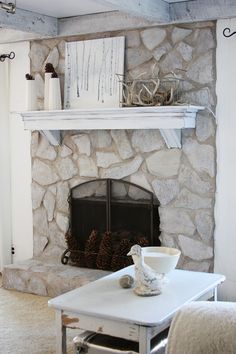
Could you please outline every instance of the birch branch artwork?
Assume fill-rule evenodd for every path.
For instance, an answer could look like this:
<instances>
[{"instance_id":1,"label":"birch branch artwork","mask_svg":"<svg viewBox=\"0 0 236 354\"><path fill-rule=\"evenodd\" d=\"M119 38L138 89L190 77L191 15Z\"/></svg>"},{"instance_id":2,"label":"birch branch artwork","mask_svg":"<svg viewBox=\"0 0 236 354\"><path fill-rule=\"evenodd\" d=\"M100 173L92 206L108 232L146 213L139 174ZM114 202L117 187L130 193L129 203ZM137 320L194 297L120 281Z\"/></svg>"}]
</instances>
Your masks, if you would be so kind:
<instances>
[{"instance_id":1,"label":"birch branch artwork","mask_svg":"<svg viewBox=\"0 0 236 354\"><path fill-rule=\"evenodd\" d=\"M120 103L120 86L117 78L117 74L123 75L124 71L124 49L125 37L114 37L101 39L71 42L66 44L65 82L65 109L82 108L108 108L119 107Z\"/></svg>"}]
</instances>

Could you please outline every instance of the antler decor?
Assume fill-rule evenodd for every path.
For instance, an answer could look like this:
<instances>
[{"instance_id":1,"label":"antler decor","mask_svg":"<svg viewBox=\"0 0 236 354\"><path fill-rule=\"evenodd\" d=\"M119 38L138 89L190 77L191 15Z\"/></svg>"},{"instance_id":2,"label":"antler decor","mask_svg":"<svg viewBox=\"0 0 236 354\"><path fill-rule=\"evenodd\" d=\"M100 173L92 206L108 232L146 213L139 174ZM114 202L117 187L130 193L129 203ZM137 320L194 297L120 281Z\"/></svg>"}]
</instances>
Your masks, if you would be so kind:
<instances>
[{"instance_id":1,"label":"antler decor","mask_svg":"<svg viewBox=\"0 0 236 354\"><path fill-rule=\"evenodd\" d=\"M179 98L179 89L180 79L174 74L171 75L162 79L160 78L156 78L144 79L140 78L127 80L122 75L117 75L122 86L122 105L127 107L132 106L154 106L171 105L178 102Z\"/></svg>"}]
</instances>

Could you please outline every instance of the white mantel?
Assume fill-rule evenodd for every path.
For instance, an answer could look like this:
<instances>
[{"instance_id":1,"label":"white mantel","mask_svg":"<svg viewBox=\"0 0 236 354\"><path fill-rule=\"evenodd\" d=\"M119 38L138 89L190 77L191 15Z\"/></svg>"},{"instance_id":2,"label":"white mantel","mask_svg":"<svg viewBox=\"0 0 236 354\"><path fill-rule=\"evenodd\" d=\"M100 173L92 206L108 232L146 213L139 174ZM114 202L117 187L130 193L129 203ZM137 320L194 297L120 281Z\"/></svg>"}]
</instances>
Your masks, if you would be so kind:
<instances>
[{"instance_id":1,"label":"white mantel","mask_svg":"<svg viewBox=\"0 0 236 354\"><path fill-rule=\"evenodd\" d=\"M181 148L181 129L190 128L195 128L196 125L195 120L197 112L205 107L188 105L180 106L138 107L91 109L62 110L54 111L28 111L20 113L24 122L25 129L30 130L41 130L44 134L53 145L60 145L60 130L91 130L134 129L159 129L166 143L168 148Z\"/></svg>"}]
</instances>

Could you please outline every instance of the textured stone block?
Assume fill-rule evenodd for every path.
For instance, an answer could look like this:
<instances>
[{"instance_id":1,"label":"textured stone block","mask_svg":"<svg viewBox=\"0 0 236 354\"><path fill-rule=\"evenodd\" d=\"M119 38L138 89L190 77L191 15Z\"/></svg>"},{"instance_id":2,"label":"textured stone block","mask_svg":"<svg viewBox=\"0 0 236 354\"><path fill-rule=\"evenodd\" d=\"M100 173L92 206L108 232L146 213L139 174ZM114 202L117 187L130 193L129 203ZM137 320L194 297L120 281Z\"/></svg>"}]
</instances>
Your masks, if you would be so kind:
<instances>
[{"instance_id":1,"label":"textured stone block","mask_svg":"<svg viewBox=\"0 0 236 354\"><path fill-rule=\"evenodd\" d=\"M33 42L31 46L30 52L29 56L31 60L32 70L34 72L40 72L44 71L44 69L43 65L46 58L50 50L49 49L46 45L40 44L36 42Z\"/></svg>"},{"instance_id":2,"label":"textured stone block","mask_svg":"<svg viewBox=\"0 0 236 354\"><path fill-rule=\"evenodd\" d=\"M33 210L38 209L36 208L40 207L41 203L43 199L43 197L45 193L45 189L36 183L33 182L31 187L32 205Z\"/></svg>"},{"instance_id":3,"label":"textured stone block","mask_svg":"<svg viewBox=\"0 0 236 354\"><path fill-rule=\"evenodd\" d=\"M213 216L209 213L204 212L206 211L200 211L196 214L195 221L197 228L197 230L203 241L208 242L211 240L212 240L213 236L214 225Z\"/></svg>"},{"instance_id":4,"label":"textured stone block","mask_svg":"<svg viewBox=\"0 0 236 354\"><path fill-rule=\"evenodd\" d=\"M55 196L48 190L45 195L43 200L43 204L47 212L47 215L48 221L52 221L54 216L55 202Z\"/></svg>"},{"instance_id":5,"label":"textured stone block","mask_svg":"<svg viewBox=\"0 0 236 354\"><path fill-rule=\"evenodd\" d=\"M119 154L122 159L127 159L133 157L134 154L128 138L126 132L123 130L112 130L111 133L111 135L116 144L117 149Z\"/></svg>"},{"instance_id":6,"label":"textured stone block","mask_svg":"<svg viewBox=\"0 0 236 354\"><path fill-rule=\"evenodd\" d=\"M69 209L68 199L70 191L67 182L61 182L57 184L56 200L57 210L62 211L60 212L68 213Z\"/></svg>"},{"instance_id":7,"label":"textured stone block","mask_svg":"<svg viewBox=\"0 0 236 354\"><path fill-rule=\"evenodd\" d=\"M56 69L58 65L59 61L59 53L57 47L54 47L50 52L45 61L44 66L48 63L51 63L53 65L54 69Z\"/></svg>"},{"instance_id":8,"label":"textured stone block","mask_svg":"<svg viewBox=\"0 0 236 354\"><path fill-rule=\"evenodd\" d=\"M210 51L195 60L196 61L191 62L191 64L186 74L188 78L200 84L207 84L212 82L214 78L213 73L213 55L212 51Z\"/></svg>"},{"instance_id":9,"label":"textured stone block","mask_svg":"<svg viewBox=\"0 0 236 354\"><path fill-rule=\"evenodd\" d=\"M152 58L152 54L142 47L138 47L140 48L128 48L126 51L126 60L127 70L130 70L148 61Z\"/></svg>"},{"instance_id":10,"label":"textured stone block","mask_svg":"<svg viewBox=\"0 0 236 354\"><path fill-rule=\"evenodd\" d=\"M196 118L196 135L199 141L202 142L206 141L209 138L214 136L216 128L215 129L215 124L212 117L209 116L209 115L198 113L197 117Z\"/></svg>"},{"instance_id":11,"label":"textured stone block","mask_svg":"<svg viewBox=\"0 0 236 354\"><path fill-rule=\"evenodd\" d=\"M146 160L147 165L149 172L155 176L166 178L170 177L175 176L179 173L178 172L180 165L181 151L176 149L173 149L169 150L163 150L156 152L148 157Z\"/></svg>"},{"instance_id":12,"label":"textured stone block","mask_svg":"<svg viewBox=\"0 0 236 354\"><path fill-rule=\"evenodd\" d=\"M159 208L160 220L160 226L162 231L169 234L181 234L183 233L189 235L193 235L196 229L196 228L190 217L188 212L181 209L175 208L166 207L162 208Z\"/></svg>"},{"instance_id":13,"label":"textured stone block","mask_svg":"<svg viewBox=\"0 0 236 354\"><path fill-rule=\"evenodd\" d=\"M40 135L38 147L36 154L36 156L41 158L42 159L50 160L51 161L55 160L57 156L55 149L43 135Z\"/></svg>"},{"instance_id":14,"label":"textured stone block","mask_svg":"<svg viewBox=\"0 0 236 354\"><path fill-rule=\"evenodd\" d=\"M174 206L178 208L193 209L210 209L213 205L213 200L210 198L205 198L192 193L188 190L186 189L182 189L174 203Z\"/></svg>"},{"instance_id":15,"label":"textured stone block","mask_svg":"<svg viewBox=\"0 0 236 354\"><path fill-rule=\"evenodd\" d=\"M62 180L67 180L78 174L78 169L72 160L68 157L56 161L56 165L57 171L59 175Z\"/></svg>"},{"instance_id":16,"label":"textured stone block","mask_svg":"<svg viewBox=\"0 0 236 354\"><path fill-rule=\"evenodd\" d=\"M210 181L206 181L199 177L199 176L193 169L188 167L189 166L181 165L179 173L179 183L183 186L195 193L204 195L206 193L212 193L214 190L214 186Z\"/></svg>"},{"instance_id":17,"label":"textured stone block","mask_svg":"<svg viewBox=\"0 0 236 354\"><path fill-rule=\"evenodd\" d=\"M173 50L169 52L168 53L164 59L159 63L160 68L164 74L170 73L176 70L177 69L182 69L183 67L183 63L182 56L180 56L178 52L174 50Z\"/></svg>"},{"instance_id":18,"label":"textured stone block","mask_svg":"<svg viewBox=\"0 0 236 354\"><path fill-rule=\"evenodd\" d=\"M72 150L68 147L65 145L64 144L61 148L60 153L60 157L62 157L62 158L70 156L72 154Z\"/></svg>"},{"instance_id":19,"label":"textured stone block","mask_svg":"<svg viewBox=\"0 0 236 354\"><path fill-rule=\"evenodd\" d=\"M35 76L36 88L36 97L40 99L44 99L44 81L42 77L38 72Z\"/></svg>"},{"instance_id":20,"label":"textured stone block","mask_svg":"<svg viewBox=\"0 0 236 354\"><path fill-rule=\"evenodd\" d=\"M128 176L136 172L139 168L143 161L142 157L140 156L136 156L132 161L128 162L126 162L117 166L111 167L106 170L102 171L101 176L103 178L111 178L120 179Z\"/></svg>"},{"instance_id":21,"label":"textured stone block","mask_svg":"<svg viewBox=\"0 0 236 354\"><path fill-rule=\"evenodd\" d=\"M71 137L72 140L78 149L78 153L81 154L85 154L88 156L92 155L91 154L91 146L89 136L86 134L79 134Z\"/></svg>"},{"instance_id":22,"label":"textured stone block","mask_svg":"<svg viewBox=\"0 0 236 354\"><path fill-rule=\"evenodd\" d=\"M138 152L150 152L155 150L159 150L164 147L164 142L159 130L135 130L132 135L132 145L134 149Z\"/></svg>"},{"instance_id":23,"label":"textured stone block","mask_svg":"<svg viewBox=\"0 0 236 354\"><path fill-rule=\"evenodd\" d=\"M128 31L126 34L126 47L129 48L135 48L139 47L139 46L141 42L139 32L140 31L136 30L134 31Z\"/></svg>"},{"instance_id":24,"label":"textured stone block","mask_svg":"<svg viewBox=\"0 0 236 354\"><path fill-rule=\"evenodd\" d=\"M195 47L196 55L204 54L207 51L216 47L216 42L213 36L211 29L205 28L207 29L201 29L198 33L197 37L196 38Z\"/></svg>"},{"instance_id":25,"label":"textured stone block","mask_svg":"<svg viewBox=\"0 0 236 354\"><path fill-rule=\"evenodd\" d=\"M160 202L161 205L166 205L176 198L179 192L179 185L178 180L174 179L170 179L164 180L155 179L152 183L152 186L154 190L155 194Z\"/></svg>"},{"instance_id":26,"label":"textured stone block","mask_svg":"<svg viewBox=\"0 0 236 354\"><path fill-rule=\"evenodd\" d=\"M200 261L201 260L209 259L213 257L213 248L208 246L197 240L187 237L183 235L179 235L179 244L184 255L194 260Z\"/></svg>"},{"instance_id":27,"label":"textured stone block","mask_svg":"<svg viewBox=\"0 0 236 354\"><path fill-rule=\"evenodd\" d=\"M157 61L158 61L166 54L171 50L171 46L169 42L166 42L164 43L153 50L153 55L156 60Z\"/></svg>"},{"instance_id":28,"label":"textured stone block","mask_svg":"<svg viewBox=\"0 0 236 354\"><path fill-rule=\"evenodd\" d=\"M97 153L96 151L96 156L97 166L99 167L106 168L112 165L121 161L119 157L114 153L112 152L102 152L98 151Z\"/></svg>"},{"instance_id":29,"label":"textured stone block","mask_svg":"<svg viewBox=\"0 0 236 354\"><path fill-rule=\"evenodd\" d=\"M161 43L162 43L166 36L166 32L165 30L158 27L159 28L153 28L147 29L141 32L141 36L143 43L148 50L152 50L156 47Z\"/></svg>"},{"instance_id":30,"label":"textured stone block","mask_svg":"<svg viewBox=\"0 0 236 354\"><path fill-rule=\"evenodd\" d=\"M44 236L41 235L36 232L34 233L33 248L33 253L35 257L42 255L42 254L49 242L48 237Z\"/></svg>"},{"instance_id":31,"label":"textured stone block","mask_svg":"<svg viewBox=\"0 0 236 354\"><path fill-rule=\"evenodd\" d=\"M68 216L65 215L59 212L57 212L56 216L56 220L57 224L61 230L65 233L67 232L69 224L69 220Z\"/></svg>"},{"instance_id":32,"label":"textured stone block","mask_svg":"<svg viewBox=\"0 0 236 354\"><path fill-rule=\"evenodd\" d=\"M41 207L34 211L33 218L33 225L35 229L36 229L38 233L44 236L48 236L48 227L47 214L45 208Z\"/></svg>"},{"instance_id":33,"label":"textured stone block","mask_svg":"<svg viewBox=\"0 0 236 354\"><path fill-rule=\"evenodd\" d=\"M85 177L98 177L98 169L95 163L92 158L86 156L86 155L84 156L80 156L78 159L79 172L80 176Z\"/></svg>"},{"instance_id":34,"label":"textured stone block","mask_svg":"<svg viewBox=\"0 0 236 354\"><path fill-rule=\"evenodd\" d=\"M95 148L107 148L111 146L112 140L111 136L109 132L105 130L100 130L98 131L91 131L90 134L92 146Z\"/></svg>"},{"instance_id":35,"label":"textured stone block","mask_svg":"<svg viewBox=\"0 0 236 354\"><path fill-rule=\"evenodd\" d=\"M190 61L192 59L193 55L193 48L189 45L185 43L181 42L181 44L180 42L176 48L177 51L181 54L182 58L186 61Z\"/></svg>"},{"instance_id":36,"label":"textured stone block","mask_svg":"<svg viewBox=\"0 0 236 354\"><path fill-rule=\"evenodd\" d=\"M33 163L32 172L32 176L33 180L34 180L41 185L44 186L57 182L59 179L59 177L51 167L47 164L37 159L35 159Z\"/></svg>"},{"instance_id":37,"label":"textured stone block","mask_svg":"<svg viewBox=\"0 0 236 354\"><path fill-rule=\"evenodd\" d=\"M188 36L192 33L192 30L191 29L187 29L176 27L175 26L172 32L172 36L171 34L172 41L174 44L182 40Z\"/></svg>"},{"instance_id":38,"label":"textured stone block","mask_svg":"<svg viewBox=\"0 0 236 354\"><path fill-rule=\"evenodd\" d=\"M191 164L197 172L204 173L208 174L210 177L214 177L215 173L215 152L213 146L204 144L200 144L196 141L192 139L188 139L183 145L183 150L186 155L188 158Z\"/></svg>"}]
</instances>

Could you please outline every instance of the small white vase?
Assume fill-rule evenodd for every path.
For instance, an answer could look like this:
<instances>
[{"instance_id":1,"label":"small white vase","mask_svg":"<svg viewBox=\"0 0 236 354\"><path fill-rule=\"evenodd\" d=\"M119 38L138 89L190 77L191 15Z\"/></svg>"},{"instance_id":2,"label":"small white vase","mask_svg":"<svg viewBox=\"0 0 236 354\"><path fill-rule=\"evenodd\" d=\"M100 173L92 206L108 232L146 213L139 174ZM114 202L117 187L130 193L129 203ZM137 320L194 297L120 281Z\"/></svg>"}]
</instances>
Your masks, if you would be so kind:
<instances>
[{"instance_id":1,"label":"small white vase","mask_svg":"<svg viewBox=\"0 0 236 354\"><path fill-rule=\"evenodd\" d=\"M48 109L51 110L61 110L62 106L61 99L60 80L59 78L50 78L49 81L49 100Z\"/></svg>"},{"instance_id":2,"label":"small white vase","mask_svg":"<svg viewBox=\"0 0 236 354\"><path fill-rule=\"evenodd\" d=\"M44 108L45 110L49 110L49 81L51 78L52 73L51 72L47 72L45 73L44 90Z\"/></svg>"},{"instance_id":3,"label":"small white vase","mask_svg":"<svg viewBox=\"0 0 236 354\"><path fill-rule=\"evenodd\" d=\"M36 81L34 80L26 80L26 110L29 111L34 111L38 109L37 99L36 94Z\"/></svg>"}]
</instances>

